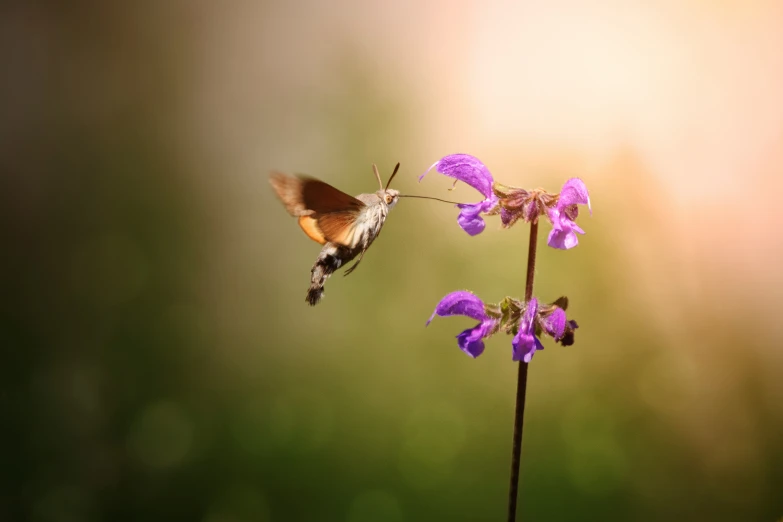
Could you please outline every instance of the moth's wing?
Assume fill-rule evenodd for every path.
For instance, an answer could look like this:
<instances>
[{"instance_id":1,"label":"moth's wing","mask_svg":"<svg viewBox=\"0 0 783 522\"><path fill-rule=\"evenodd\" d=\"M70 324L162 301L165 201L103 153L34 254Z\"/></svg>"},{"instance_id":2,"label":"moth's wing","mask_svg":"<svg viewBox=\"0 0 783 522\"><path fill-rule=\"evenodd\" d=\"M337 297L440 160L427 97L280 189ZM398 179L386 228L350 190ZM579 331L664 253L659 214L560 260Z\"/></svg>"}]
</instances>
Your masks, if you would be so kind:
<instances>
[{"instance_id":1,"label":"moth's wing","mask_svg":"<svg viewBox=\"0 0 783 522\"><path fill-rule=\"evenodd\" d=\"M365 206L361 201L339 190L324 182L313 178L289 176L281 173L273 173L270 177L270 182L277 195L290 214L297 217L309 215L349 210L354 209L359 210Z\"/></svg>"},{"instance_id":2,"label":"moth's wing","mask_svg":"<svg viewBox=\"0 0 783 522\"><path fill-rule=\"evenodd\" d=\"M366 204L322 181L311 178L290 176L274 172L269 180L276 193L290 214L299 218L299 225L310 238L321 244L331 242L350 247L354 246L356 227L356 221Z\"/></svg>"},{"instance_id":3,"label":"moth's wing","mask_svg":"<svg viewBox=\"0 0 783 522\"><path fill-rule=\"evenodd\" d=\"M302 201L305 207L319 214L325 214L335 212L343 212L354 211L357 213L366 206L363 202L341 191L326 183L316 179L310 178L298 178L302 184L301 195L302 193Z\"/></svg>"},{"instance_id":4,"label":"moth's wing","mask_svg":"<svg viewBox=\"0 0 783 522\"><path fill-rule=\"evenodd\" d=\"M304 216L312 214L314 211L307 209L302 198L302 191L303 187L302 180L299 178L279 173L272 173L270 177L270 182L276 194L289 213L294 216Z\"/></svg>"},{"instance_id":5,"label":"moth's wing","mask_svg":"<svg viewBox=\"0 0 783 522\"><path fill-rule=\"evenodd\" d=\"M313 216L301 216L298 221L299 225L308 237L322 245L328 241L321 230L318 226L317 221Z\"/></svg>"},{"instance_id":6,"label":"moth's wing","mask_svg":"<svg viewBox=\"0 0 783 522\"><path fill-rule=\"evenodd\" d=\"M308 237L321 244L329 242L353 248L356 237L358 212L348 211L342 212L333 212L325 214L315 214L307 216L301 216L298 221L300 226Z\"/></svg>"},{"instance_id":7,"label":"moth's wing","mask_svg":"<svg viewBox=\"0 0 783 522\"><path fill-rule=\"evenodd\" d=\"M315 214L318 229L322 232L323 236L327 241L352 248L356 246L356 241L359 239L356 234L358 229L357 222L360 212L361 211L352 209L319 214Z\"/></svg>"}]
</instances>

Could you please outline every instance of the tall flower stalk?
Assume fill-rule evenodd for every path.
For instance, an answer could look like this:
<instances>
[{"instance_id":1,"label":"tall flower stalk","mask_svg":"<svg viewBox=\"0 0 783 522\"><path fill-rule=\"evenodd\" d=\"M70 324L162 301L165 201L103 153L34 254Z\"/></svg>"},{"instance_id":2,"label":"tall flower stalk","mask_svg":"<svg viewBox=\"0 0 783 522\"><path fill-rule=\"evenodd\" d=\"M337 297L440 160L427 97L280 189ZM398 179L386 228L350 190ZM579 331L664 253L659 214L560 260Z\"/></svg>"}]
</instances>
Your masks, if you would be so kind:
<instances>
[{"instance_id":1,"label":"tall flower stalk","mask_svg":"<svg viewBox=\"0 0 783 522\"><path fill-rule=\"evenodd\" d=\"M509 482L509 491L507 517L508 522L514 522L516 518L519 478L520 474L521 452L528 370L529 362L521 360L518 364L517 384L512 445L511 466ZM536 260L538 229L538 220L530 222L530 232L528 250L525 290L524 298L526 303L530 303L532 298Z\"/></svg>"},{"instance_id":2,"label":"tall flower stalk","mask_svg":"<svg viewBox=\"0 0 783 522\"><path fill-rule=\"evenodd\" d=\"M472 236L481 233L486 226L481 214L489 216L500 215L502 228L509 228L520 220L530 224L530 228L524 298L523 302L507 296L497 304L488 304L468 291L456 291L445 296L438 304L427 325L437 316L463 315L478 320L479 324L457 335L457 343L461 350L472 358L480 356L485 350L484 340L501 331L512 335L512 360L519 362L517 380L507 518L509 522L516 520L521 458L521 449L529 363L536 352L545 349L539 337L546 333L563 346L574 344L574 331L579 325L565 316L569 300L564 296L549 304L541 304L533 295L539 221L539 216L546 216L553 226L546 243L555 249L568 250L578 245L578 234L586 233L576 223L579 205L591 206L586 185L578 178L568 179L558 194L551 194L542 189L529 190L502 185L496 182L485 165L475 157L463 153L442 158L429 168L454 179L456 183L462 181L480 192L485 198L477 203L456 205L460 210L457 221L460 227Z\"/></svg>"}]
</instances>

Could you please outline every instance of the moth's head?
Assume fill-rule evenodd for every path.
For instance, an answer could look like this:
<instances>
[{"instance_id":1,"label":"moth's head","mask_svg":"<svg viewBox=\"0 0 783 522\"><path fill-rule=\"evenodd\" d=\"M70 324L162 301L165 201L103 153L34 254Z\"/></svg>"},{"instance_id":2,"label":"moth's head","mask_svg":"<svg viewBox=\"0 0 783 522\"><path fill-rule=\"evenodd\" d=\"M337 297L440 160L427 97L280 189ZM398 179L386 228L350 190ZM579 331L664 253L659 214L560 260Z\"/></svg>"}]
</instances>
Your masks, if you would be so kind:
<instances>
[{"instance_id":1,"label":"moth's head","mask_svg":"<svg viewBox=\"0 0 783 522\"><path fill-rule=\"evenodd\" d=\"M392 180L396 174L401 164L397 163L385 187L382 182L381 178L376 165L372 165L376 178L378 181L381 189L375 193L381 200L385 202L388 208L393 208L396 204L399 198L399 191L388 188Z\"/></svg>"},{"instance_id":2,"label":"moth's head","mask_svg":"<svg viewBox=\"0 0 783 522\"><path fill-rule=\"evenodd\" d=\"M399 191L394 189L384 189L386 190L381 190L376 193L386 204L389 208L393 208L399 200Z\"/></svg>"}]
</instances>

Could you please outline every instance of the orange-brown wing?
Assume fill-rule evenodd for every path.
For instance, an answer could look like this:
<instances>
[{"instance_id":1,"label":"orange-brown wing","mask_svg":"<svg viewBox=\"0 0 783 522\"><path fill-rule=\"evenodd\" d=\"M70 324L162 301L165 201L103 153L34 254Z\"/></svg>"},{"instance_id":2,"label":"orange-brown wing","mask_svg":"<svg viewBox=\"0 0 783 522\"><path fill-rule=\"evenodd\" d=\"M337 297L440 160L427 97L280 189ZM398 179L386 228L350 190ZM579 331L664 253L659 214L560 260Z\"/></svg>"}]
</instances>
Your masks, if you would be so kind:
<instances>
[{"instance_id":1,"label":"orange-brown wing","mask_svg":"<svg viewBox=\"0 0 783 522\"><path fill-rule=\"evenodd\" d=\"M300 178L302 185L302 199L306 208L311 209L319 214L324 214L336 212L359 212L366 204L324 182L311 178Z\"/></svg>"},{"instance_id":2,"label":"orange-brown wing","mask_svg":"<svg viewBox=\"0 0 783 522\"><path fill-rule=\"evenodd\" d=\"M317 217L311 216L301 216L298 221L300 226L308 237L321 244L325 244L326 241L350 247L353 247L356 227L356 220L357 214L350 212L333 212L333 213L317 215Z\"/></svg>"},{"instance_id":3,"label":"orange-brown wing","mask_svg":"<svg viewBox=\"0 0 783 522\"><path fill-rule=\"evenodd\" d=\"M311 215L354 210L358 212L366 204L322 181L311 178L289 176L274 172L270 178L270 182L279 198L283 203L289 213L297 217Z\"/></svg>"},{"instance_id":4,"label":"orange-brown wing","mask_svg":"<svg viewBox=\"0 0 783 522\"><path fill-rule=\"evenodd\" d=\"M279 173L273 173L270 177L270 182L276 194L289 213L294 216L305 216L314 213L314 210L309 210L305 207L302 196L302 180L298 178Z\"/></svg>"},{"instance_id":5,"label":"orange-brown wing","mask_svg":"<svg viewBox=\"0 0 783 522\"><path fill-rule=\"evenodd\" d=\"M309 238L323 245L328 241L318 226L316 219L310 216L301 216L298 221L300 226Z\"/></svg>"},{"instance_id":6,"label":"orange-brown wing","mask_svg":"<svg viewBox=\"0 0 783 522\"><path fill-rule=\"evenodd\" d=\"M274 172L269 179L277 195L291 215L299 217L299 224L308 237L321 244L331 242L347 246L353 246L356 220L365 204L357 199L340 191L328 184L312 178L290 176Z\"/></svg>"},{"instance_id":7,"label":"orange-brown wing","mask_svg":"<svg viewBox=\"0 0 783 522\"><path fill-rule=\"evenodd\" d=\"M317 223L317 228L322 232L323 236L327 241L350 247L355 247L355 238L357 219L359 215L359 210L349 210L347 211L339 211L315 215Z\"/></svg>"}]
</instances>

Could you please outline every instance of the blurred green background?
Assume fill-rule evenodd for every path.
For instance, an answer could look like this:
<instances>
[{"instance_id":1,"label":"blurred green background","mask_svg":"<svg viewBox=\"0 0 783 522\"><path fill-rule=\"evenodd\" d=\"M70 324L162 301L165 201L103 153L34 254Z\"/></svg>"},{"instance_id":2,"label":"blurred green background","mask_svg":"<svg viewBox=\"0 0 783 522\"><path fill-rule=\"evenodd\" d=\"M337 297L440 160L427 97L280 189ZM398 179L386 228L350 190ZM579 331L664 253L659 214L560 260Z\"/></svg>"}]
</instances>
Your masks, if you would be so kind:
<instances>
[{"instance_id":1,"label":"blurred green background","mask_svg":"<svg viewBox=\"0 0 783 522\"><path fill-rule=\"evenodd\" d=\"M779 520L783 515L783 328L774 315L783 301L779 196L783 190L783 34L780 2L663 2L652 8L610 0L595 3L343 2L6 2L1 6L0 184L2 313L0 322L0 521L191 520L207 522L504 520L516 371L508 337L492 337L483 356L473 361L458 350L454 336L473 321L448 317L423 326L439 299L451 290L470 289L489 302L523 294L527 231L522 224L505 232L492 217L484 233L471 239L456 226L456 209L434 202L403 200L392 212L380 237L351 278L332 277L321 305L310 309L303 300L317 250L275 199L267 181L269 170L309 173L353 194L374 190L373 161L387 177L396 161L403 163L394 189L476 202L478 193L433 175L418 184L415 178L446 153L465 152L479 156L502 183L556 191L567 177L581 176L591 190L594 214L579 216L586 234L572 252L541 246L534 294L548 302L566 293L579 328L574 347L547 346L531 363L523 449L520 512L524 520Z\"/></svg>"}]
</instances>

